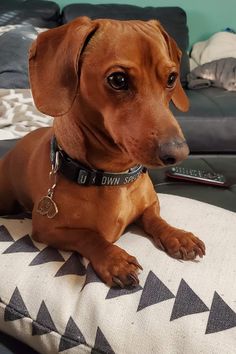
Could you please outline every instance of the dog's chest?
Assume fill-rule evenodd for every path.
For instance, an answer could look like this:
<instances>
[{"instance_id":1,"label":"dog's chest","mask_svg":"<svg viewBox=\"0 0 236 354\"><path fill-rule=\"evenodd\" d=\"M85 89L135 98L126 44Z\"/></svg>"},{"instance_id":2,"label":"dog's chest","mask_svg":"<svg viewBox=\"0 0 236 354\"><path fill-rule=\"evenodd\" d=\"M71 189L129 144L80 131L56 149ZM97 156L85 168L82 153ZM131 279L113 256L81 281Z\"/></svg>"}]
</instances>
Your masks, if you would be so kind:
<instances>
[{"instance_id":1,"label":"dog's chest","mask_svg":"<svg viewBox=\"0 0 236 354\"><path fill-rule=\"evenodd\" d=\"M60 198L61 209L64 214L64 219L68 227L83 229L87 229L95 231L111 242L116 241L120 236L128 225L138 218L143 212L150 202L147 194L145 192L145 195L139 187L139 183L135 183L131 186L111 187L78 187L69 196L64 194L63 198Z\"/></svg>"}]
</instances>

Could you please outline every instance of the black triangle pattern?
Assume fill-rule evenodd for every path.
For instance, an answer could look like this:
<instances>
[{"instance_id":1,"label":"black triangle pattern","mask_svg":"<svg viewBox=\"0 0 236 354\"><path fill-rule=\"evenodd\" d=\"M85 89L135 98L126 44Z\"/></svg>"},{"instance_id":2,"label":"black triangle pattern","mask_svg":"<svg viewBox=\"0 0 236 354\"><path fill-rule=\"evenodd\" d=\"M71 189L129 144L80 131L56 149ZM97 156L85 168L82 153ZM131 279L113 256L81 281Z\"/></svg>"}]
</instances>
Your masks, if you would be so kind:
<instances>
[{"instance_id":1,"label":"black triangle pattern","mask_svg":"<svg viewBox=\"0 0 236 354\"><path fill-rule=\"evenodd\" d=\"M54 323L48 310L44 301L42 301L42 302L37 315L36 321L33 321L32 326L32 335L42 335L48 333L52 332L50 331L56 331L57 333L57 329Z\"/></svg>"},{"instance_id":2,"label":"black triangle pattern","mask_svg":"<svg viewBox=\"0 0 236 354\"><path fill-rule=\"evenodd\" d=\"M209 309L193 290L192 290L186 282L182 279L179 286L172 311L170 321L174 320L181 317L193 314L209 311Z\"/></svg>"},{"instance_id":3,"label":"black triangle pattern","mask_svg":"<svg viewBox=\"0 0 236 354\"><path fill-rule=\"evenodd\" d=\"M33 244L32 240L29 235L25 235L25 236L16 241L3 252L3 254L17 253L24 252L30 253L31 252L39 252L39 249Z\"/></svg>"},{"instance_id":4,"label":"black triangle pattern","mask_svg":"<svg viewBox=\"0 0 236 354\"><path fill-rule=\"evenodd\" d=\"M82 344L86 344L85 338L84 337L80 330L74 321L72 317L70 317L66 327L64 335L62 335L59 345L59 352L72 348L73 348Z\"/></svg>"},{"instance_id":5,"label":"black triangle pattern","mask_svg":"<svg viewBox=\"0 0 236 354\"><path fill-rule=\"evenodd\" d=\"M150 271L146 280L142 294L140 300L137 311L139 311L149 306L171 299L175 297L173 294L156 275L151 271Z\"/></svg>"},{"instance_id":6,"label":"black triangle pattern","mask_svg":"<svg viewBox=\"0 0 236 354\"><path fill-rule=\"evenodd\" d=\"M123 288L114 287L110 288L107 294L105 299L110 299L118 297L125 295L129 295L137 292L143 289L140 285L136 285L138 286L132 286L126 287L122 289Z\"/></svg>"},{"instance_id":7,"label":"black triangle pattern","mask_svg":"<svg viewBox=\"0 0 236 354\"><path fill-rule=\"evenodd\" d=\"M98 326L97 330L95 342L94 347L91 352L91 354L105 353L108 354L115 354L115 353L99 327Z\"/></svg>"},{"instance_id":8,"label":"black triangle pattern","mask_svg":"<svg viewBox=\"0 0 236 354\"><path fill-rule=\"evenodd\" d=\"M0 225L0 242L14 242L14 240L7 229L4 225Z\"/></svg>"},{"instance_id":9,"label":"black triangle pattern","mask_svg":"<svg viewBox=\"0 0 236 354\"><path fill-rule=\"evenodd\" d=\"M208 334L223 331L231 328L236 327L236 314L224 301L219 295L216 291L214 295L211 307L207 325L206 332L204 333Z\"/></svg>"},{"instance_id":10,"label":"black triangle pattern","mask_svg":"<svg viewBox=\"0 0 236 354\"><path fill-rule=\"evenodd\" d=\"M62 266L58 271L55 276L56 277L72 274L74 275L83 276L86 274L86 269L82 263L82 257L79 253L75 252L74 252Z\"/></svg>"},{"instance_id":11,"label":"black triangle pattern","mask_svg":"<svg viewBox=\"0 0 236 354\"><path fill-rule=\"evenodd\" d=\"M82 289L81 288L81 292L87 284L92 283L99 282L97 283L102 283L102 281L98 276L93 269L92 265L90 264L92 263L89 263L86 271L86 279Z\"/></svg>"},{"instance_id":12,"label":"black triangle pattern","mask_svg":"<svg viewBox=\"0 0 236 354\"><path fill-rule=\"evenodd\" d=\"M61 254L54 248L50 247L46 247L35 257L29 265L30 266L38 265L50 262L63 262L65 261Z\"/></svg>"},{"instance_id":13,"label":"black triangle pattern","mask_svg":"<svg viewBox=\"0 0 236 354\"><path fill-rule=\"evenodd\" d=\"M30 317L29 313L19 291L17 287L16 287L11 298L9 303L6 307L4 313L4 320L7 321L12 321L20 319L24 317Z\"/></svg>"}]
</instances>

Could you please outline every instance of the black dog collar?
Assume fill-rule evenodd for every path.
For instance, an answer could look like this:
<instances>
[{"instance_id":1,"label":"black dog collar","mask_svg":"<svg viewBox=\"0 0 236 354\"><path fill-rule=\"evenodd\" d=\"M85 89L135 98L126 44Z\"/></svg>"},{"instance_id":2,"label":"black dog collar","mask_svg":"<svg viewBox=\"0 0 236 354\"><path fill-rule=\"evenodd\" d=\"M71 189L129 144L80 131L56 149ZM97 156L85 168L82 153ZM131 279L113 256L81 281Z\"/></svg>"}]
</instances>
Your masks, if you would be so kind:
<instances>
[{"instance_id":1,"label":"black dog collar","mask_svg":"<svg viewBox=\"0 0 236 354\"><path fill-rule=\"evenodd\" d=\"M55 136L51 140L51 151L50 156L52 164L55 169L60 172L67 178L75 182L80 185L89 186L93 185L96 186L113 186L124 185L132 182L136 180L141 174L146 172L146 168L141 165L138 165L134 167L127 172L123 173L116 173L106 172L99 170L91 169L86 167L76 160L70 158L58 145Z\"/></svg>"}]
</instances>

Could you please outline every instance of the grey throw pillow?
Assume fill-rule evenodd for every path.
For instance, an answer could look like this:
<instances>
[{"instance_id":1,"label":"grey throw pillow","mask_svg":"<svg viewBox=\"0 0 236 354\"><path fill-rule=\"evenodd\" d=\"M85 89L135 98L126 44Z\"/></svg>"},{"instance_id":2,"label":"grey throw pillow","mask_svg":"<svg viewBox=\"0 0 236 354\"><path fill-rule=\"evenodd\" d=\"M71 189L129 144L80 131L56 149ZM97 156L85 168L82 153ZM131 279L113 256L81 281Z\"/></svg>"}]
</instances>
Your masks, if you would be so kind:
<instances>
[{"instance_id":1,"label":"grey throw pillow","mask_svg":"<svg viewBox=\"0 0 236 354\"><path fill-rule=\"evenodd\" d=\"M28 71L28 51L30 46L33 41L37 36L37 31L33 26L29 25L20 25L16 28L4 33L0 37L0 88L5 88L9 89L14 88L29 88Z\"/></svg>"}]
</instances>

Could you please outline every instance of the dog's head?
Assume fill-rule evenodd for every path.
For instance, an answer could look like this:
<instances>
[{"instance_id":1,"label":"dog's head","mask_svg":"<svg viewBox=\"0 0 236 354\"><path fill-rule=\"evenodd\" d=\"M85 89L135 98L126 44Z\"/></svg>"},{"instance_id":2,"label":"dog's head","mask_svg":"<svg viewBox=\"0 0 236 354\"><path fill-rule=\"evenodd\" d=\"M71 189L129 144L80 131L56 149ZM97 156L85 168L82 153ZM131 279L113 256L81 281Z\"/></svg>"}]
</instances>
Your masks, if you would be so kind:
<instances>
[{"instance_id":1,"label":"dog's head","mask_svg":"<svg viewBox=\"0 0 236 354\"><path fill-rule=\"evenodd\" d=\"M149 166L165 165L175 163L187 157L188 149L179 126L169 109L169 103L171 99L176 107L185 112L188 108L188 100L180 83L179 72L181 53L175 42L165 31L158 21L153 20L145 22L137 21L91 20L83 16L64 26L41 33L31 47L29 64L31 87L35 103L38 109L44 113L55 117L67 115L72 109L76 112L77 106L84 119L88 119L95 130L99 120L100 130L105 130L105 134L109 136L117 146L129 155L133 161ZM75 119L81 119L75 115Z\"/></svg>"}]
</instances>

